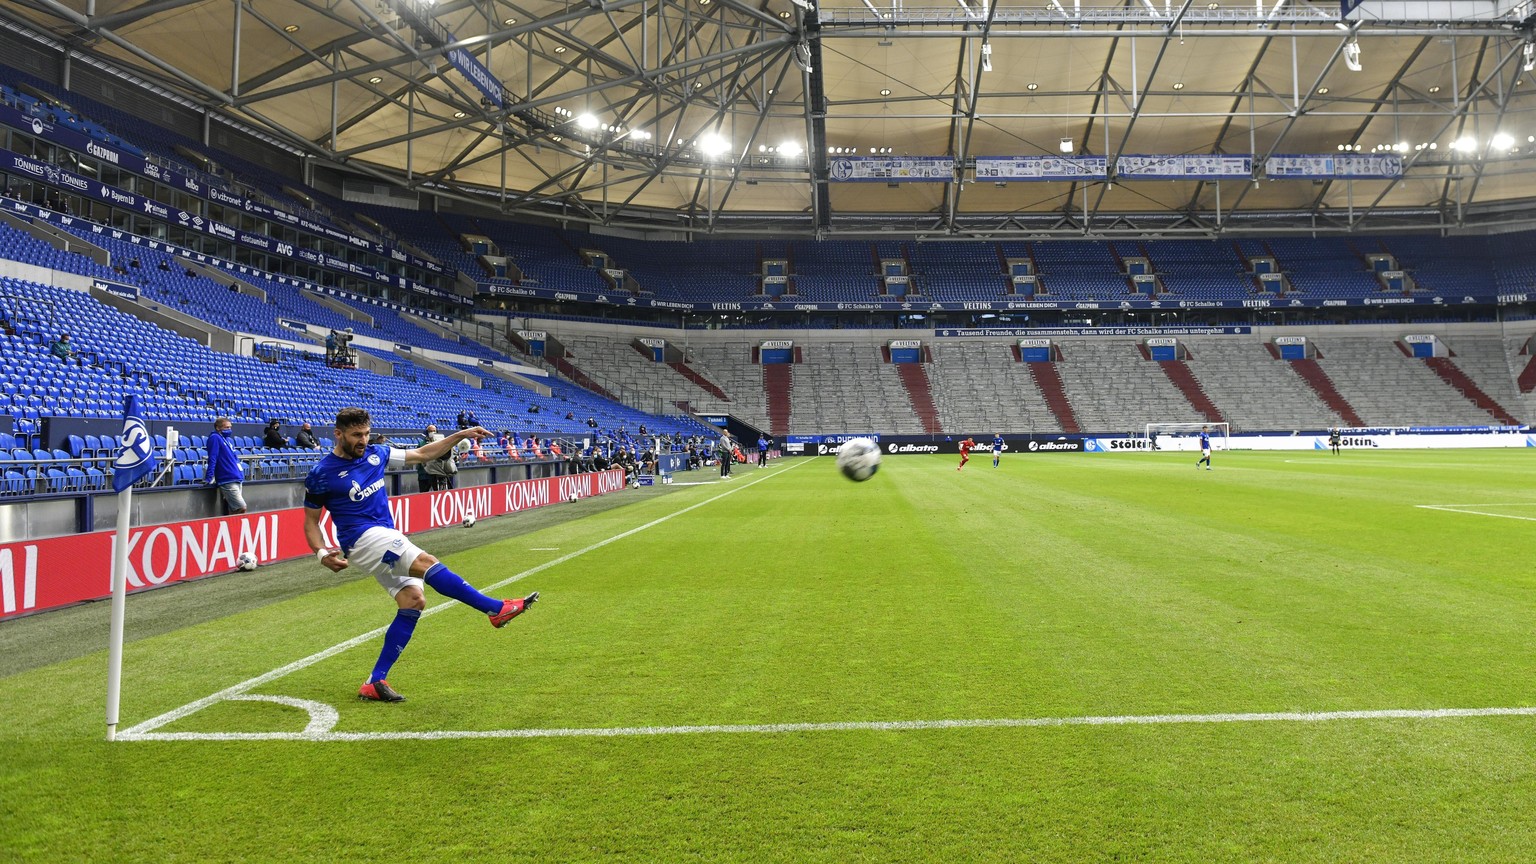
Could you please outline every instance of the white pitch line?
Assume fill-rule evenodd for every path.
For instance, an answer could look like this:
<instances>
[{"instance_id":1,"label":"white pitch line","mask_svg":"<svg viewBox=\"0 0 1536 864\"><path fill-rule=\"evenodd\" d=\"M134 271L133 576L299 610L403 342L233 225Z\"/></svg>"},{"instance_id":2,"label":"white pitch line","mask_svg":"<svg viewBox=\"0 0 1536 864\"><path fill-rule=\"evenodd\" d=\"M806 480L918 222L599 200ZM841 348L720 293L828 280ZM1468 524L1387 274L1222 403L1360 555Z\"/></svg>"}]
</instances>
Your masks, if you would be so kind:
<instances>
[{"instance_id":1,"label":"white pitch line","mask_svg":"<svg viewBox=\"0 0 1536 864\"><path fill-rule=\"evenodd\" d=\"M270 702L300 709L309 713L309 721L301 735L313 735L329 733L339 721L339 713L336 708L326 703L283 696L259 694L244 694L228 697L232 700Z\"/></svg>"},{"instance_id":2,"label":"white pitch line","mask_svg":"<svg viewBox=\"0 0 1536 864\"><path fill-rule=\"evenodd\" d=\"M141 735L181 719L208 706L244 693L258 686L308 667L382 635L388 629L385 625L288 664L142 722L118 733L119 740L129 735ZM501 581L484 587L482 591L489 592L564 563L719 500L786 471L793 470L811 460L805 460L755 479L712 497L524 571ZM421 613L425 617L461 604L450 600L428 608Z\"/></svg>"},{"instance_id":3,"label":"white pitch line","mask_svg":"<svg viewBox=\"0 0 1536 864\"><path fill-rule=\"evenodd\" d=\"M767 724L477 730L457 730L382 732L270 732L264 733L120 732L117 740L146 741L289 741L344 742L395 740L515 739L598 737L637 737L724 734L775 734L866 731L904 731L1084 726L1171 725L1274 722L1314 723L1353 720L1407 719L1412 720L1515 716L1536 716L1536 707L1496 708L1388 709L1321 712L1290 712L1089 716L1050 718L930 720Z\"/></svg>"},{"instance_id":4,"label":"white pitch line","mask_svg":"<svg viewBox=\"0 0 1536 864\"><path fill-rule=\"evenodd\" d=\"M1523 502L1518 504L1484 504L1462 505L1414 505L1416 509L1425 509L1469 515L1476 515L1497 518L1504 518L1525 521L1536 521L1536 517L1496 513L1489 513L1465 508L1483 507L1530 506L1533 502Z\"/></svg>"}]
</instances>

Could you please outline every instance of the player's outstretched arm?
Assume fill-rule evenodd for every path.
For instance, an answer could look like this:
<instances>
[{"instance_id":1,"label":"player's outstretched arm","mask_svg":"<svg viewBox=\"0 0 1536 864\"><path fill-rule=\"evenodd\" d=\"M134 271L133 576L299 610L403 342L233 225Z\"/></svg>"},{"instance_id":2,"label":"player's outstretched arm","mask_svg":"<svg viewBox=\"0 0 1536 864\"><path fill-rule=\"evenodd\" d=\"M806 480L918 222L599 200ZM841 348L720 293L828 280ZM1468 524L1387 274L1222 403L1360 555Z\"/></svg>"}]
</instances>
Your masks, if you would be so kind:
<instances>
[{"instance_id":1,"label":"player's outstretched arm","mask_svg":"<svg viewBox=\"0 0 1536 864\"><path fill-rule=\"evenodd\" d=\"M492 437L493 433L480 426L476 426L460 430L437 441L428 443L414 449L404 451L404 460L407 465L433 461L440 458L451 450L459 441L470 439L477 441Z\"/></svg>"},{"instance_id":2,"label":"player's outstretched arm","mask_svg":"<svg viewBox=\"0 0 1536 864\"><path fill-rule=\"evenodd\" d=\"M340 550L326 547L320 527L321 508L305 507L304 535L309 545L322 565L333 572L338 572L347 568L349 563Z\"/></svg>"}]
</instances>

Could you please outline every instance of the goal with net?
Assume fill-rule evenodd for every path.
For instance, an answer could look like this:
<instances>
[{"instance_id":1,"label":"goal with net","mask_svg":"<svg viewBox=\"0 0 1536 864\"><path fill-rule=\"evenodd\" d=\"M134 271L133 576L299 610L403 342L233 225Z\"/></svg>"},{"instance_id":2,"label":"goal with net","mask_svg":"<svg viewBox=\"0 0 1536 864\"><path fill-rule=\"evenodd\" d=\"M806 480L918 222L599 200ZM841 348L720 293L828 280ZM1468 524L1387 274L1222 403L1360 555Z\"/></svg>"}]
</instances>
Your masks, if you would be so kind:
<instances>
[{"instance_id":1,"label":"goal with net","mask_svg":"<svg viewBox=\"0 0 1536 864\"><path fill-rule=\"evenodd\" d=\"M1148 442L1148 450L1199 450L1199 435L1203 427L1208 429L1212 447L1216 450L1229 450L1230 423L1224 422L1193 423L1181 422L1158 423L1145 423L1144 436Z\"/></svg>"}]
</instances>

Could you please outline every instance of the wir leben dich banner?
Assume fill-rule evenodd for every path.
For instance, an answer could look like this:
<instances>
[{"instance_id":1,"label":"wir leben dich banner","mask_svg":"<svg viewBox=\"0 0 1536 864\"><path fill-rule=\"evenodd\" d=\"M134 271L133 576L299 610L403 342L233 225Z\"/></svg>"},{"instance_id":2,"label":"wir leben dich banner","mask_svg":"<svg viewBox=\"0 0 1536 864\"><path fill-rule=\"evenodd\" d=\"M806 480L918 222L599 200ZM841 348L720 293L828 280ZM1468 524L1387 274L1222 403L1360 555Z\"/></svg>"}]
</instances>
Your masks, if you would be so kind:
<instances>
[{"instance_id":1,"label":"wir leben dich banner","mask_svg":"<svg viewBox=\"0 0 1536 864\"><path fill-rule=\"evenodd\" d=\"M293 509L132 528L129 541L127 587L129 592L234 570L239 553L249 551L263 564L312 555L303 535L303 509ZM0 544L0 619L108 596L115 531L100 531L81 535ZM389 501L397 527L407 534L460 524L468 511L482 517L502 515L624 489L622 469L394 497ZM337 545L328 514L321 519L328 545Z\"/></svg>"}]
</instances>

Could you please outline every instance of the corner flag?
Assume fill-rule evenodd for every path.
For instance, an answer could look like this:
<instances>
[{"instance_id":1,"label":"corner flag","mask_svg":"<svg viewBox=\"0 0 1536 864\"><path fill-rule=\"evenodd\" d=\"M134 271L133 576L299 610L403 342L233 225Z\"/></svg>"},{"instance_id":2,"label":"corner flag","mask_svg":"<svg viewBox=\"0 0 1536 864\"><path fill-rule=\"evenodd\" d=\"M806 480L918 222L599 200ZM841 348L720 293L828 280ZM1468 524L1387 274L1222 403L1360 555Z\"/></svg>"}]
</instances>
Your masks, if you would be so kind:
<instances>
[{"instance_id":1,"label":"corner flag","mask_svg":"<svg viewBox=\"0 0 1536 864\"><path fill-rule=\"evenodd\" d=\"M122 435L122 448L114 460L113 491L120 493L127 489L140 479L153 471L155 467L154 445L141 411L137 396L129 395L125 404L125 414Z\"/></svg>"},{"instance_id":2,"label":"corner flag","mask_svg":"<svg viewBox=\"0 0 1536 864\"><path fill-rule=\"evenodd\" d=\"M128 396L125 402L122 448L115 458L112 478L114 491L118 493L117 531L114 543L113 571L110 575L112 587L112 601L110 618L108 688L106 708L107 741L114 740L118 723L125 607L127 560L133 490L132 485L155 469L154 446L136 396Z\"/></svg>"}]
</instances>

